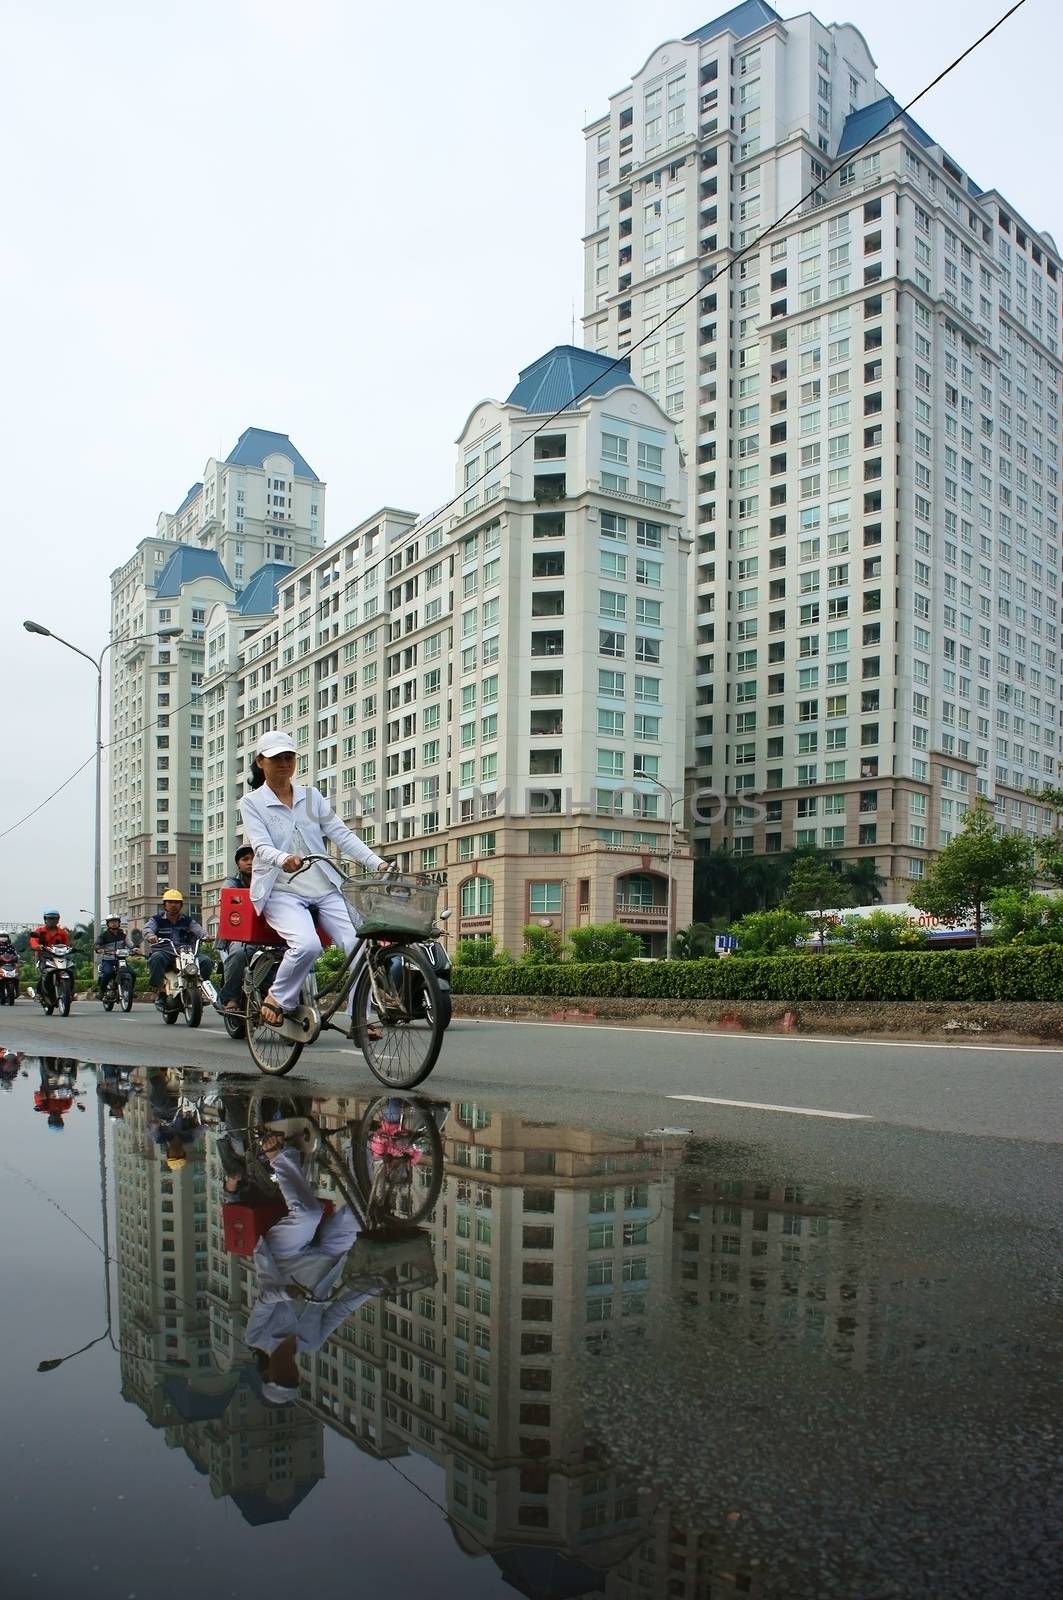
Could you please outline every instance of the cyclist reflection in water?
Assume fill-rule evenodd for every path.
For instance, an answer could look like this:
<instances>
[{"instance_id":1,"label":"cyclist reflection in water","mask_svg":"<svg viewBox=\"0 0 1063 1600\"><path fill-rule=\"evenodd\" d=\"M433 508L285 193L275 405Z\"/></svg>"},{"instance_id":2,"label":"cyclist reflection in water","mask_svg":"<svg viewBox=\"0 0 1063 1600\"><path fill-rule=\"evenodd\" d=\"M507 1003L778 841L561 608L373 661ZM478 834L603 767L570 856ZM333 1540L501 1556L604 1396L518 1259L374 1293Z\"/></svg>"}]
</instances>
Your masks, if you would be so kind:
<instances>
[{"instance_id":1,"label":"cyclist reflection in water","mask_svg":"<svg viewBox=\"0 0 1063 1600\"><path fill-rule=\"evenodd\" d=\"M265 1150L289 1212L258 1242L253 1258L259 1292L248 1319L246 1339L254 1354L262 1381L263 1398L272 1405L290 1404L298 1397L299 1375L297 1360L299 1353L319 1350L333 1331L366 1300L387 1290L383 1278L329 1298L341 1275L348 1254L360 1231L358 1220L346 1204L325 1218L323 1204L305 1179L296 1150L282 1144L282 1136L274 1134L273 1148Z\"/></svg>"}]
</instances>

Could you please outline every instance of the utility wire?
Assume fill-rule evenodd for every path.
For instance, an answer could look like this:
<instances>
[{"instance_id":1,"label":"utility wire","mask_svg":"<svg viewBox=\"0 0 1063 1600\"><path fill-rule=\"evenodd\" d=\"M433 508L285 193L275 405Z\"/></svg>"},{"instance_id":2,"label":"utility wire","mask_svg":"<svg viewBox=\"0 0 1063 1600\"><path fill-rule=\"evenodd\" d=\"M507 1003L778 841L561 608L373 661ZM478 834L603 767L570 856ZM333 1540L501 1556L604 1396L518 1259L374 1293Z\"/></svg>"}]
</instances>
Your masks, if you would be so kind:
<instances>
[{"instance_id":1,"label":"utility wire","mask_svg":"<svg viewBox=\"0 0 1063 1600\"><path fill-rule=\"evenodd\" d=\"M725 266L719 266L650 330L634 343L624 355L617 357L563 405L548 416L488 470L493 472L511 458L528 442L563 416L610 372L629 363L631 353L653 337L715 282L723 272L729 274L735 265L756 249L786 221L819 192L828 181L885 133L994 34L1025 4L1026 0L1017 1L915 95L886 123L872 133L858 146L851 150L808 191L750 242L731 255ZM1 840L29 820L63 790L94 757L90 756L71 776L29 813L0 833ZM486 470L420 523L426 525L445 513L489 475ZM157 725L152 721L136 732L111 741L103 747L108 749ZM173 715L189 706L199 695L195 695L167 715ZM219 681L224 682L235 675L235 671Z\"/></svg>"},{"instance_id":2,"label":"utility wire","mask_svg":"<svg viewBox=\"0 0 1063 1600\"><path fill-rule=\"evenodd\" d=\"M0 839L5 838L43 809L46 805L66 788L95 758L94 751L57 788L30 811L17 821L9 826L0 833Z\"/></svg>"}]
</instances>

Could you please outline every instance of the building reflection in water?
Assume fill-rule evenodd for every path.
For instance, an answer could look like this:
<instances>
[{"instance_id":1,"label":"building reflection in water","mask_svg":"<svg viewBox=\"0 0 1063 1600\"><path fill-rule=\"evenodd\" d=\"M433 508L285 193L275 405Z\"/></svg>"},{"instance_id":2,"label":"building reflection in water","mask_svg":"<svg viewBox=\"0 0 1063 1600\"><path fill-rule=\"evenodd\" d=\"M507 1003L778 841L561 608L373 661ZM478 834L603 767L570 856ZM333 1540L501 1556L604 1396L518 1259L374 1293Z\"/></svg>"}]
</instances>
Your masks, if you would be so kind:
<instances>
[{"instance_id":1,"label":"building reflection in water","mask_svg":"<svg viewBox=\"0 0 1063 1600\"><path fill-rule=\"evenodd\" d=\"M470 1102L429 1106L444 1156L436 1201L416 1235L418 1247L349 1261L344 1275L391 1270L387 1296L366 1301L319 1349L302 1354L300 1403L284 1408L265 1403L244 1334L257 1289L251 1260L226 1251L222 1211L228 1164L221 1127L233 1112L206 1077L170 1074L140 1083L113 1127L122 1391L251 1523L287 1519L324 1474L324 1428L368 1455L395 1461L413 1451L441 1467L452 1536L472 1558L490 1557L518 1593L651 1600L664 1595L693 1600L789 1593L771 1550L772 1584L762 1578L763 1545L743 1545L741 1519L753 1502L802 1500L785 1480L803 1456L823 1455L822 1474L847 1472L845 1449L833 1463L823 1438L862 1437L850 1420L864 1403L868 1376L970 1352L955 1330L979 1314L904 1241L919 1236L915 1226L886 1251L880 1204L851 1188L822 1189L731 1175L756 1166L747 1151L698 1145L674 1134L630 1140L525 1120ZM317 1097L297 1107L347 1149L365 1122L369 1097ZM849 1382L812 1383L807 1416L792 1401L819 1362ZM315 1176L318 1192L341 1203L343 1197L323 1167ZM423 1191L439 1164L430 1160L413 1175ZM835 1412L816 1412L829 1391Z\"/></svg>"}]
</instances>

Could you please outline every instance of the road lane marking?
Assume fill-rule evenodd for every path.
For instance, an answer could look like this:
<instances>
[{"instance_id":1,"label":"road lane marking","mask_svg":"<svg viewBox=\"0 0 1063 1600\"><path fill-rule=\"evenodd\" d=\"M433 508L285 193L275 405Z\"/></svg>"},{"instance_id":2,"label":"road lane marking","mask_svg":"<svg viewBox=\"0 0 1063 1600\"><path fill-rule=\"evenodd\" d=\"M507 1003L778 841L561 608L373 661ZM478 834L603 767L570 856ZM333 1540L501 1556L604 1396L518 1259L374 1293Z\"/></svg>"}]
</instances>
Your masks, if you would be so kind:
<instances>
[{"instance_id":1,"label":"road lane marking","mask_svg":"<svg viewBox=\"0 0 1063 1600\"><path fill-rule=\"evenodd\" d=\"M882 1040L861 1035L837 1036L815 1036L796 1033L784 1034L762 1033L751 1030L735 1031L728 1029L683 1030L667 1028L653 1028L637 1025L602 1024L592 1021L581 1023L564 1023L513 1018L463 1017L459 1019L482 1025L497 1022L504 1025L564 1029L584 1032L613 1031L636 1035L649 1033L659 1037L672 1037L719 1041L774 1042L787 1045L811 1043L852 1047L855 1043L869 1047L987 1051L995 1053L1029 1053L1042 1055L1063 1053L1063 1047L996 1044L975 1044L962 1041Z\"/></svg>"},{"instance_id":2,"label":"road lane marking","mask_svg":"<svg viewBox=\"0 0 1063 1600\"><path fill-rule=\"evenodd\" d=\"M670 1100L701 1103L727 1107L786 1113L839 1120L874 1120L869 1114L865 1114L815 1109L784 1105L750 1102L691 1094L675 1094L667 1096Z\"/></svg>"}]
</instances>

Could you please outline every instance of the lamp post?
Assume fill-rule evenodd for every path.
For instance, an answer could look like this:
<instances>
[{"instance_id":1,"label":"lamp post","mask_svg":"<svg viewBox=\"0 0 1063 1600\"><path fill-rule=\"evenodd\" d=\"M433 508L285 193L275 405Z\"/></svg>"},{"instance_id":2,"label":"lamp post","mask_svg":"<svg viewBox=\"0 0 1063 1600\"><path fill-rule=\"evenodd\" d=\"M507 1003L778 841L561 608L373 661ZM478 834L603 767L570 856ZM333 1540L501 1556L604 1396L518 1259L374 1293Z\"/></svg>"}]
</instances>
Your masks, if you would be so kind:
<instances>
[{"instance_id":1,"label":"lamp post","mask_svg":"<svg viewBox=\"0 0 1063 1600\"><path fill-rule=\"evenodd\" d=\"M109 641L95 658L38 622L27 620L22 625L27 632L54 639L90 663L97 675L95 772L93 938L98 937L102 922L102 794L103 666L106 655L115 645L134 644L151 638L170 639L180 636L181 628L166 628L139 635Z\"/></svg>"},{"instance_id":2,"label":"lamp post","mask_svg":"<svg viewBox=\"0 0 1063 1600\"><path fill-rule=\"evenodd\" d=\"M666 941L666 959L671 959L673 939L673 906L674 902L673 881L673 859L674 855L675 805L683 803L684 795L673 796L672 790L658 779L645 779L665 794L669 807L669 823L667 857Z\"/></svg>"}]
</instances>

